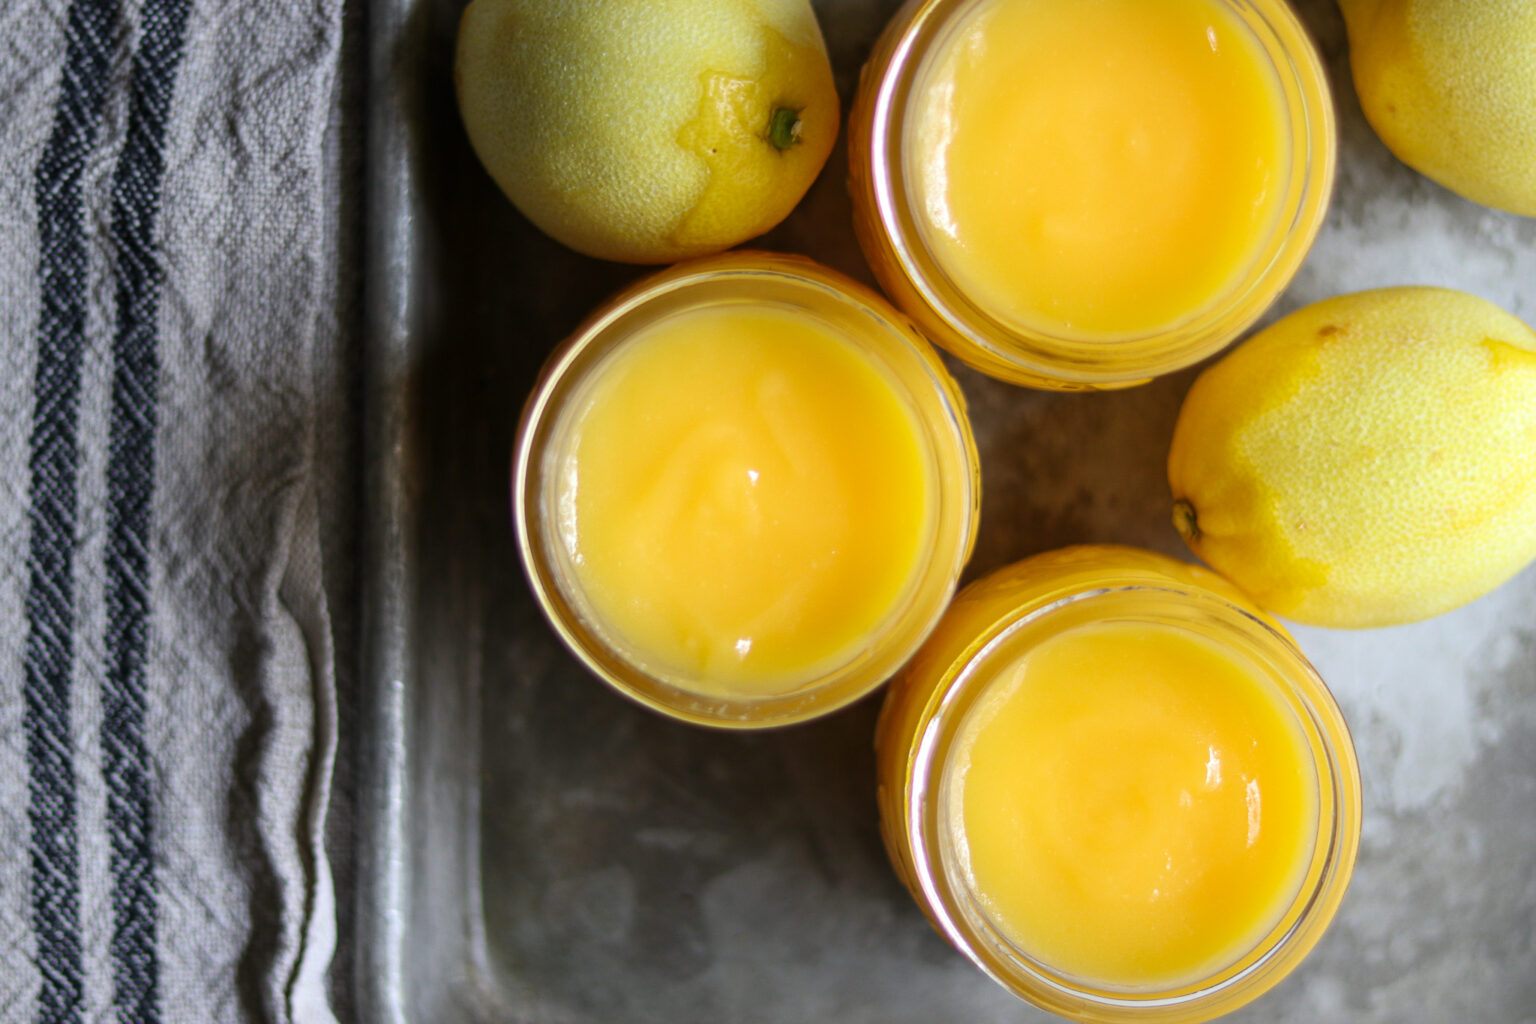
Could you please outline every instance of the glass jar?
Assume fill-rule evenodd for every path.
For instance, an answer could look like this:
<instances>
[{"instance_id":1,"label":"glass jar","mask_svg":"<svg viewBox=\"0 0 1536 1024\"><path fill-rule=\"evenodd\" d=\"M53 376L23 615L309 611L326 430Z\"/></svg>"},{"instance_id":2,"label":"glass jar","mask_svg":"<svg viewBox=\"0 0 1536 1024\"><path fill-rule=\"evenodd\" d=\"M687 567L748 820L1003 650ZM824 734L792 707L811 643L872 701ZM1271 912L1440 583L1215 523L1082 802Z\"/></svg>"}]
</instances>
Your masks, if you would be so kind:
<instances>
[{"instance_id":1,"label":"glass jar","mask_svg":"<svg viewBox=\"0 0 1536 1024\"><path fill-rule=\"evenodd\" d=\"M880 295L805 258L754 252L738 252L678 265L642 280L601 307L550 356L525 407L515 446L512 481L515 527L525 570L542 610L565 644L593 673L625 695L667 715L695 723L734 728L774 726L804 720L848 704L879 686L910 657L945 611L974 542L980 499L979 463L962 395L929 344ZM738 691L716 679L668 666L604 619L581 581L573 535L575 427L592 401L594 383L638 333L673 318L700 311L744 309L798 317L851 344L875 371L913 424L927 483L918 499L926 503L914 566L884 617L834 664L815 663L808 678L787 680L783 686ZM635 444L648 444L649 425L635 422Z\"/></svg>"},{"instance_id":2,"label":"glass jar","mask_svg":"<svg viewBox=\"0 0 1536 1024\"><path fill-rule=\"evenodd\" d=\"M1095 335L1054 326L1021 324L958 285L927 239L912 140L925 97L934 90L924 79L964 23L993 0L910 0L887 27L864 67L849 123L850 182L857 234L868 261L885 292L932 340L982 372L1016 384L1060 390L1110 389L1133 385L1187 366L1219 351L1252 325L1286 288L1304 259L1325 216L1334 177L1336 154L1334 110L1325 71L1306 31L1285 0L1219 0L1250 33L1279 87L1279 124L1288 152L1281 155L1278 207L1266 233L1251 244L1246 269L1236 270L1212 301L1157 329Z\"/></svg>"},{"instance_id":3,"label":"glass jar","mask_svg":"<svg viewBox=\"0 0 1536 1024\"><path fill-rule=\"evenodd\" d=\"M1017 995L1051 1012L1089 1022L1195 1022L1226 1013L1254 999L1281 980L1317 942L1340 904L1355 861L1362 821L1358 763L1346 723L1324 684L1288 635L1216 574L1148 552L1113 546L1088 546L1044 554L998 571L964 589L921 651L891 685L877 729L878 797L884 839L895 869L938 931L987 974ZM1149 624L1184 631L1254 669L1278 695L1281 714L1294 716L1302 755L1316 780L1316 832L1293 837L1299 854L1294 891L1275 892L1273 926L1218 965L1175 983L1136 987L1067 974L1036 958L1005 934L961 863L963 817L957 814L954 784L960 738L983 706L1005 667L1071 629L1107 623Z\"/></svg>"}]
</instances>

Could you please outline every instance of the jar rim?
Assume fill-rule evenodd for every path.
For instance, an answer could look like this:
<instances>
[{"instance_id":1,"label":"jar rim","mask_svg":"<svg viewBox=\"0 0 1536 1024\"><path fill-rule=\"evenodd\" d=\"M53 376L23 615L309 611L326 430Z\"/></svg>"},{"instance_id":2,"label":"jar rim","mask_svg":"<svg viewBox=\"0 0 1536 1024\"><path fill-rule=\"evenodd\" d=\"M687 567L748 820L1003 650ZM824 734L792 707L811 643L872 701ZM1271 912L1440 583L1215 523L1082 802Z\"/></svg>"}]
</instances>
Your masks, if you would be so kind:
<instances>
[{"instance_id":1,"label":"jar rim","mask_svg":"<svg viewBox=\"0 0 1536 1024\"><path fill-rule=\"evenodd\" d=\"M724 728L764 728L808 720L857 700L883 683L915 651L942 615L974 543L979 516L980 462L961 393L931 346L875 292L805 257L753 251L737 251L682 263L640 280L607 302L569 335L548 358L524 407L513 449L511 488L514 526L524 571L544 615L569 650L594 674L626 697L677 719ZM552 539L550 504L554 476L545 466L557 445L567 404L603 365L605 357L648 324L680 310L735 301L778 307L788 304L762 297L766 289L803 294L805 303L833 304L851 327L838 331L888 371L892 386L901 389L932 467L931 526L905 592L877 629L876 637L895 636L896 642L863 647L846 662L786 692L757 695L725 695L688 687L683 679L649 669L607 632L562 564Z\"/></svg>"},{"instance_id":2,"label":"jar rim","mask_svg":"<svg viewBox=\"0 0 1536 1024\"><path fill-rule=\"evenodd\" d=\"M1312 245L1326 215L1335 175L1337 152L1335 116L1326 70L1303 25L1285 0L1223 0L1254 33L1280 84L1291 151L1284 201L1247 274L1201 310L1176 323L1141 332L1087 336L1006 322L973 299L953 282L925 240L906 178L906 128L924 72L946 32L987 0L918 0L893 22L866 69L852 115L851 149L857 201L869 208L859 213L860 239L883 286L904 306L921 303L923 310L908 309L936 341L979 370L1017 383L1066 388L1129 386L1189 365L1220 350L1255 323L1288 286Z\"/></svg>"},{"instance_id":3,"label":"jar rim","mask_svg":"<svg viewBox=\"0 0 1536 1024\"><path fill-rule=\"evenodd\" d=\"M1048 1010L1081 1020L1108 1023L1158 1021L1181 1024L1208 1019L1244 1005L1280 981L1315 945L1337 909L1351 874L1359 841L1361 806L1359 766L1346 721L1324 682L1281 626L1215 592L1175 580L1153 582L1136 574L1105 574L1029 603L996 622L949 667L936 692L936 702L913 740L905 820L913 880L941 933L983 971L1017 995ZM1309 867L1278 922L1228 963L1178 984L1132 990L1066 976L1012 945L965 901L977 898L958 878L948 834L952 821L943 784L953 747L976 703L996 681L995 660L1004 656L1010 663L1050 636L1049 620L1066 610L1124 597L1172 600L1228 622L1265 647L1295 702L1310 718L1301 724L1319 741L1310 745L1318 787L1318 818ZM1019 648L1018 637L1031 629L1041 634Z\"/></svg>"}]
</instances>

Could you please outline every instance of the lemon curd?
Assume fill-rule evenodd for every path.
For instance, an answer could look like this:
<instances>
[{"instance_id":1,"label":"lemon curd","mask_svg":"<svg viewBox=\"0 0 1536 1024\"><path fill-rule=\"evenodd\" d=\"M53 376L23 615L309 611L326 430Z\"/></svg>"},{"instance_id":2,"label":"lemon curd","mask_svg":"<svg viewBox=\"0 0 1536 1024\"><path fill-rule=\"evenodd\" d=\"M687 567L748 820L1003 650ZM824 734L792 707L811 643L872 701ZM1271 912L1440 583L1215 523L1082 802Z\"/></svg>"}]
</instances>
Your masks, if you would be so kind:
<instances>
[{"instance_id":1,"label":"lemon curd","mask_svg":"<svg viewBox=\"0 0 1536 1024\"><path fill-rule=\"evenodd\" d=\"M759 726L798 720L847 703L885 680L916 648L946 606L974 537L979 485L975 451L959 394L930 347L875 294L806 260L747 253L684 264L642 282L601 310L551 359L525 413L514 469L518 531L529 576L553 625L587 667L628 695L677 717L718 725Z\"/></svg>"},{"instance_id":2,"label":"lemon curd","mask_svg":"<svg viewBox=\"0 0 1536 1024\"><path fill-rule=\"evenodd\" d=\"M1289 141L1278 78L1250 31L1222 0L989 0L959 22L918 86L921 106L909 130L907 157L922 205L922 229L942 268L979 304L1010 324L1091 336L1134 334L1162 328L1206 307L1253 262L1280 209Z\"/></svg>"},{"instance_id":3,"label":"lemon curd","mask_svg":"<svg viewBox=\"0 0 1536 1024\"><path fill-rule=\"evenodd\" d=\"M931 527L935 474L926 457L916 418L869 357L825 324L784 309L736 304L681 312L638 331L593 379L562 457L560 505L570 516L561 525L579 584L595 614L621 644L662 674L689 676L700 690L783 693L847 660L903 598Z\"/></svg>"},{"instance_id":4,"label":"lemon curd","mask_svg":"<svg viewBox=\"0 0 1536 1024\"><path fill-rule=\"evenodd\" d=\"M960 865L998 929L1023 950L1065 973L1131 987L1179 984L1234 961L1278 922L1304 877L1315 841L1317 784L1305 739L1291 712L1263 676L1219 646L1185 630L1155 624L1123 622L1083 626L1053 637L1001 670L959 737L949 795Z\"/></svg>"},{"instance_id":5,"label":"lemon curd","mask_svg":"<svg viewBox=\"0 0 1536 1024\"><path fill-rule=\"evenodd\" d=\"M1234 339L1283 290L1309 248L1326 210L1336 146L1326 76L1304 30L1283 0L928 0L911 6L890 26L869 61L850 123L850 158L859 238L885 291L939 342L979 369L1018 383L1065 388L1125 386L1195 361Z\"/></svg>"},{"instance_id":6,"label":"lemon curd","mask_svg":"<svg viewBox=\"0 0 1536 1024\"><path fill-rule=\"evenodd\" d=\"M1352 744L1336 703L1288 636L1217 575L1127 547L1089 546L1041 555L997 571L964 590L887 695L876 736L882 830L895 867L940 933L1013 992L1051 1011L1086 1021L1197 1021L1235 1009L1274 985L1305 956L1331 920L1350 876L1359 835L1359 777Z\"/></svg>"}]
</instances>

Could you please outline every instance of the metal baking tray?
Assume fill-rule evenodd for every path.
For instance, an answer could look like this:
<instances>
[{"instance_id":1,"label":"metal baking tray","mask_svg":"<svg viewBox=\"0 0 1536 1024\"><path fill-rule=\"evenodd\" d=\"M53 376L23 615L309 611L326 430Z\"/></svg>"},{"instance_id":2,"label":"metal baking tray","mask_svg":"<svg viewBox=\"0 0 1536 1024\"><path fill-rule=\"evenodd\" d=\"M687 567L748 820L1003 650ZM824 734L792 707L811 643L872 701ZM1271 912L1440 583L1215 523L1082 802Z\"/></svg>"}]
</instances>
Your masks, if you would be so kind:
<instances>
[{"instance_id":1,"label":"metal baking tray","mask_svg":"<svg viewBox=\"0 0 1536 1024\"><path fill-rule=\"evenodd\" d=\"M519 406L544 355L599 299L644 271L580 258L540 235L498 193L469 150L454 105L450 67L461 0L376 0L371 4L366 372L368 508L357 963L359 1020L375 1024L497 1021L524 1024L807 1024L987 1024L1045 1019L978 974L930 930L887 866L876 829L871 741L875 699L813 724L755 735L721 734L670 722L630 704L579 670L540 617L521 573L509 527L508 458ZM1536 571L1527 571L1490 597L1425 624L1367 633L1297 632L1349 715L1362 760L1368 808L1358 872L1338 920L1303 968L1234 1021L1536 1022ZM1162 460L1190 371L1112 395L1068 395L1023 391L956 368L974 414L984 466L984 516L970 576L1034 552L1074 542L1121 541L1183 555L1170 521ZM1536 223L1463 202L1394 161L1365 124L1351 89L1342 21L1327 0L1299 4L1329 61L1341 120L1341 163L1334 205L1315 251L1272 316L1334 293L1402 282L1459 286L1536 319ZM851 230L841 146L801 207L759 246L808 254L868 282ZM859 67L895 0L817 2L846 109Z\"/></svg>"}]
</instances>

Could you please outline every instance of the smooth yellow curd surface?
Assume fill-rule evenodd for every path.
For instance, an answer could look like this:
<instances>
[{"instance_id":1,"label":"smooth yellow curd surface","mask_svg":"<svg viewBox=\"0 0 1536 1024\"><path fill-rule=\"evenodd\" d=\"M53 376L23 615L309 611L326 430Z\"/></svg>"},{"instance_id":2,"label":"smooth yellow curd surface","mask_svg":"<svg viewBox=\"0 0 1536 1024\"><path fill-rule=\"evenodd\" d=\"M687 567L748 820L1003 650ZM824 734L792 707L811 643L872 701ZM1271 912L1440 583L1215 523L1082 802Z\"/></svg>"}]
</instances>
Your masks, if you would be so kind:
<instances>
[{"instance_id":1,"label":"smooth yellow curd surface","mask_svg":"<svg viewBox=\"0 0 1536 1024\"><path fill-rule=\"evenodd\" d=\"M935 476L915 413L887 373L852 339L820 320L785 308L744 303L708 306L680 312L643 327L610 355L578 402L560 468L559 528L581 592L604 632L646 670L693 691L734 697L786 693L854 659L907 595L932 528Z\"/></svg>"},{"instance_id":2,"label":"smooth yellow curd surface","mask_svg":"<svg viewBox=\"0 0 1536 1024\"><path fill-rule=\"evenodd\" d=\"M975 303L1008 326L1081 337L1150 333L1197 314L1243 277L1273 227L1286 185L1288 132L1279 80L1256 38L1222 0L981 0L934 51L918 82L916 109L904 142L921 230L940 267Z\"/></svg>"},{"instance_id":3,"label":"smooth yellow curd surface","mask_svg":"<svg viewBox=\"0 0 1536 1024\"><path fill-rule=\"evenodd\" d=\"M1304 736L1273 684L1211 642L1183 627L1108 621L1076 627L1050 638L1001 670L960 729L949 805L960 865L995 927L1028 955L1061 972L1115 987L1142 988L1192 981L1239 958L1278 922L1294 899L1314 852L1318 784Z\"/></svg>"}]
</instances>

